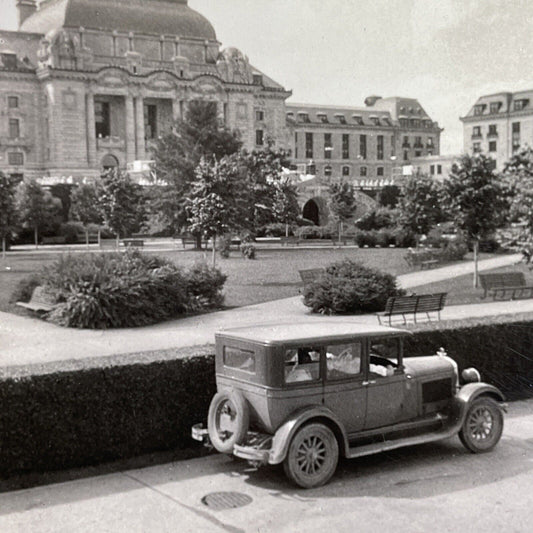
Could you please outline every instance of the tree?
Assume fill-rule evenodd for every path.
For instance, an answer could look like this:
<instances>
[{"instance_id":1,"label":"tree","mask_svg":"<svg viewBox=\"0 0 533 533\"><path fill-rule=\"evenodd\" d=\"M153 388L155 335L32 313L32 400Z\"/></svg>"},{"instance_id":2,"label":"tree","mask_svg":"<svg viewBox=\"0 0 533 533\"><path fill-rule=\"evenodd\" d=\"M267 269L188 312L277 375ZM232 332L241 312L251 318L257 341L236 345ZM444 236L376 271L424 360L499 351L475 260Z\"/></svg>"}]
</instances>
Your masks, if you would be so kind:
<instances>
[{"instance_id":1,"label":"tree","mask_svg":"<svg viewBox=\"0 0 533 533\"><path fill-rule=\"evenodd\" d=\"M353 185L342 181L338 183L332 183L329 188L330 200L330 208L339 225L339 242L342 238L342 231L343 223L350 219L354 215L356 208L356 201L354 193Z\"/></svg>"},{"instance_id":2,"label":"tree","mask_svg":"<svg viewBox=\"0 0 533 533\"><path fill-rule=\"evenodd\" d=\"M102 213L99 206L98 195L98 191L95 185L83 184L73 190L71 196L71 202L70 211L71 217L75 220L79 220L83 225L85 229L86 242L87 248L89 245L89 234L88 225L92 223L97 224L102 224Z\"/></svg>"},{"instance_id":3,"label":"tree","mask_svg":"<svg viewBox=\"0 0 533 533\"><path fill-rule=\"evenodd\" d=\"M2 257L5 261L6 246L6 242L14 228L16 223L16 215L15 190L13 182L0 171L0 237L2 241Z\"/></svg>"},{"instance_id":4,"label":"tree","mask_svg":"<svg viewBox=\"0 0 533 533\"><path fill-rule=\"evenodd\" d=\"M459 161L453 164L449 178L444 183L444 204L452 217L455 227L462 232L473 244L474 258L474 287L478 287L478 261L479 241L488 236L505 222L508 214L509 208L510 191L498 178L493 171L494 165L493 160L481 154L462 156Z\"/></svg>"},{"instance_id":5,"label":"tree","mask_svg":"<svg viewBox=\"0 0 533 533\"><path fill-rule=\"evenodd\" d=\"M511 158L506 164L504 170L504 176L510 189L513 191L513 196L510 209L510 213L512 218L521 220L525 223L530 236L533 236L533 149L528 147L522 149Z\"/></svg>"},{"instance_id":6,"label":"tree","mask_svg":"<svg viewBox=\"0 0 533 533\"><path fill-rule=\"evenodd\" d=\"M295 223L299 215L300 210L297 198L297 192L294 186L287 181L282 182L276 182L274 185L274 190L272 208L272 213L276 221L285 224L286 228L286 236L288 236L290 224Z\"/></svg>"},{"instance_id":7,"label":"tree","mask_svg":"<svg viewBox=\"0 0 533 533\"><path fill-rule=\"evenodd\" d=\"M104 223L115 233L118 247L119 238L128 236L135 232L139 231L144 220L145 213L141 187L132 181L128 176L121 172L116 170L111 170L102 177L101 185L98 190L98 198Z\"/></svg>"},{"instance_id":8,"label":"tree","mask_svg":"<svg viewBox=\"0 0 533 533\"><path fill-rule=\"evenodd\" d=\"M398 207L400 211L399 223L404 229L412 231L417 236L417 248L421 235L427 234L430 230L442 218L441 203L441 189L438 183L429 177L421 174L415 174L407 180L399 200Z\"/></svg>"},{"instance_id":9,"label":"tree","mask_svg":"<svg viewBox=\"0 0 533 533\"><path fill-rule=\"evenodd\" d=\"M209 162L205 159L201 160L196 171L196 178L187 198L188 220L188 227L194 233L202 235L207 239L212 238L212 250L213 266L215 266L216 258L216 241L218 237L239 226L242 213L240 201L241 195L239 191L241 182L239 169L235 164L235 158L225 158L219 163L215 160Z\"/></svg>"},{"instance_id":10,"label":"tree","mask_svg":"<svg viewBox=\"0 0 533 533\"><path fill-rule=\"evenodd\" d=\"M286 224L293 221L293 210L298 215L299 209L295 203L296 192L283 175L283 170L289 167L289 153L283 149L274 150L272 141L270 139L265 150L255 150L251 152L243 151L234 157L236 160L235 164L240 167L243 187L242 193L246 195L246 199L242 201L246 204L243 225L254 233L260 227L270 223L281 222Z\"/></svg>"},{"instance_id":11,"label":"tree","mask_svg":"<svg viewBox=\"0 0 533 533\"><path fill-rule=\"evenodd\" d=\"M219 161L225 156L238 152L242 145L237 133L229 131L221 122L217 113L217 107L214 102L200 101L190 101L185 116L174 124L174 131L163 136L158 140L154 152L155 167L158 179L168 184L160 189L154 206L151 211L159 213L158 218L175 231L179 230L186 222L186 207L182 198L186 197L195 179L195 172L202 158L209 160L214 157Z\"/></svg>"},{"instance_id":12,"label":"tree","mask_svg":"<svg viewBox=\"0 0 533 533\"><path fill-rule=\"evenodd\" d=\"M35 246L38 247L39 230L48 224L52 223L54 218L58 215L59 210L50 193L44 191L36 181L32 180L20 183L16 196L16 202L20 220L24 226L33 229Z\"/></svg>"}]
</instances>

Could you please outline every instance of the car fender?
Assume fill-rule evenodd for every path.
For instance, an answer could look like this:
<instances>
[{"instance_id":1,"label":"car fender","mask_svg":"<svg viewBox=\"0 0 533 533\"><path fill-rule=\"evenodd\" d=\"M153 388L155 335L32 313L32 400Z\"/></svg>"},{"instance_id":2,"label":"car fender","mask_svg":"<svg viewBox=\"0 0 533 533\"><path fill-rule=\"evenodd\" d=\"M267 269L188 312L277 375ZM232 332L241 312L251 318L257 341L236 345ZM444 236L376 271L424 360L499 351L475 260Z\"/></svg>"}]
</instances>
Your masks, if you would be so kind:
<instances>
[{"instance_id":1,"label":"car fender","mask_svg":"<svg viewBox=\"0 0 533 533\"><path fill-rule=\"evenodd\" d=\"M492 397L499 402L504 402L505 398L502 392L494 386L483 382L467 383L461 387L457 394L457 397L467 403L472 401L481 395L486 395Z\"/></svg>"},{"instance_id":2,"label":"car fender","mask_svg":"<svg viewBox=\"0 0 533 533\"><path fill-rule=\"evenodd\" d=\"M317 405L299 410L293 413L278 429L274 434L270 451L269 464L280 464L285 458L290 444L298 429L311 420L315 420L320 421L331 427L339 440L340 454L344 455L349 446L346 433L344 429L343 425L336 415L329 409L323 406Z\"/></svg>"}]
</instances>

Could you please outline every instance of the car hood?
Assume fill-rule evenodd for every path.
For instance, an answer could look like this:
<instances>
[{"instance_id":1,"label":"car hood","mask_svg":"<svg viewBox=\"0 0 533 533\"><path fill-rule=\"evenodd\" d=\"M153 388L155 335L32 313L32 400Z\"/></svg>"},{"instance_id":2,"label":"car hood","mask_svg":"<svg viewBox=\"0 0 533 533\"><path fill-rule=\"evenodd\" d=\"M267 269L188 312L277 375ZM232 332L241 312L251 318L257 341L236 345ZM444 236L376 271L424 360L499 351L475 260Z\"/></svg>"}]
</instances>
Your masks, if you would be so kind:
<instances>
[{"instance_id":1,"label":"car hood","mask_svg":"<svg viewBox=\"0 0 533 533\"><path fill-rule=\"evenodd\" d=\"M452 363L448 358L435 355L431 356L405 358L404 361L405 371L413 377L420 377L434 375L450 375L454 373L454 367Z\"/></svg>"}]
</instances>

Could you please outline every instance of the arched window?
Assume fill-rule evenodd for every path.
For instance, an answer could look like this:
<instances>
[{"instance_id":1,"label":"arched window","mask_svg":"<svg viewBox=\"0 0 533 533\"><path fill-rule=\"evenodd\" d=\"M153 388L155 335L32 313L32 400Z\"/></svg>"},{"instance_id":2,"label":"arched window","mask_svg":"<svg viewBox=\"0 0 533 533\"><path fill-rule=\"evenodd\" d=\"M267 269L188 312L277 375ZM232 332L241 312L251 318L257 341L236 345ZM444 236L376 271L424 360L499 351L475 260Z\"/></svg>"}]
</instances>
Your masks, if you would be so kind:
<instances>
[{"instance_id":1,"label":"arched window","mask_svg":"<svg viewBox=\"0 0 533 533\"><path fill-rule=\"evenodd\" d=\"M107 154L102 158L101 165L104 171L117 168L119 165L118 159L113 155L111 154Z\"/></svg>"}]
</instances>

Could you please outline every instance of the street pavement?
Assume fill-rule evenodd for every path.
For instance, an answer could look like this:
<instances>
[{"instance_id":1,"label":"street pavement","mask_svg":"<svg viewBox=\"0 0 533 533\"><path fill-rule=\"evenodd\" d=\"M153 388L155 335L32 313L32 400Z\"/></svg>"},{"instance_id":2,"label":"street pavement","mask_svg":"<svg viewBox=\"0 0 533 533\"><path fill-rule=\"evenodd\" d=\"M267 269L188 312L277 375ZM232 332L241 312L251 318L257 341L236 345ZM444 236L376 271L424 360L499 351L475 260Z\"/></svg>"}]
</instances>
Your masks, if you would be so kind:
<instances>
[{"instance_id":1,"label":"street pavement","mask_svg":"<svg viewBox=\"0 0 533 533\"><path fill-rule=\"evenodd\" d=\"M0 313L0 367L106 356L202 345L214 343L214 333L221 329L263 323L272 323L282 321L324 320L323 316L310 314L308 309L303 305L301 296L280 300L175 320L148 327L98 331L61 328L40 319ZM533 311L533 298L508 302L483 301L477 304L445 307L442 313L442 320L449 320ZM418 286L451 278L472 272L473 267L471 262L416 272L397 277L400 285L408 290ZM480 272L516 263L522 257L518 254L500 256L479 262ZM351 320L363 323L376 323L376 315L359 315L355 317L327 317L332 321L342 321Z\"/></svg>"},{"instance_id":2,"label":"street pavement","mask_svg":"<svg viewBox=\"0 0 533 533\"><path fill-rule=\"evenodd\" d=\"M5 533L114 533L126 531L130 533L249 533L342 532L419 533L528 533L532 531L533 509L533 400L511 404L502 439L497 447L488 454L472 455L464 449L457 438L342 462L328 486L310 490L296 489L287 481L280 467L265 467L255 471L245 463L220 455L85 478L0 494L0 532ZM217 509L203 504L203 497L221 493L245 505L233 508Z\"/></svg>"}]
</instances>

